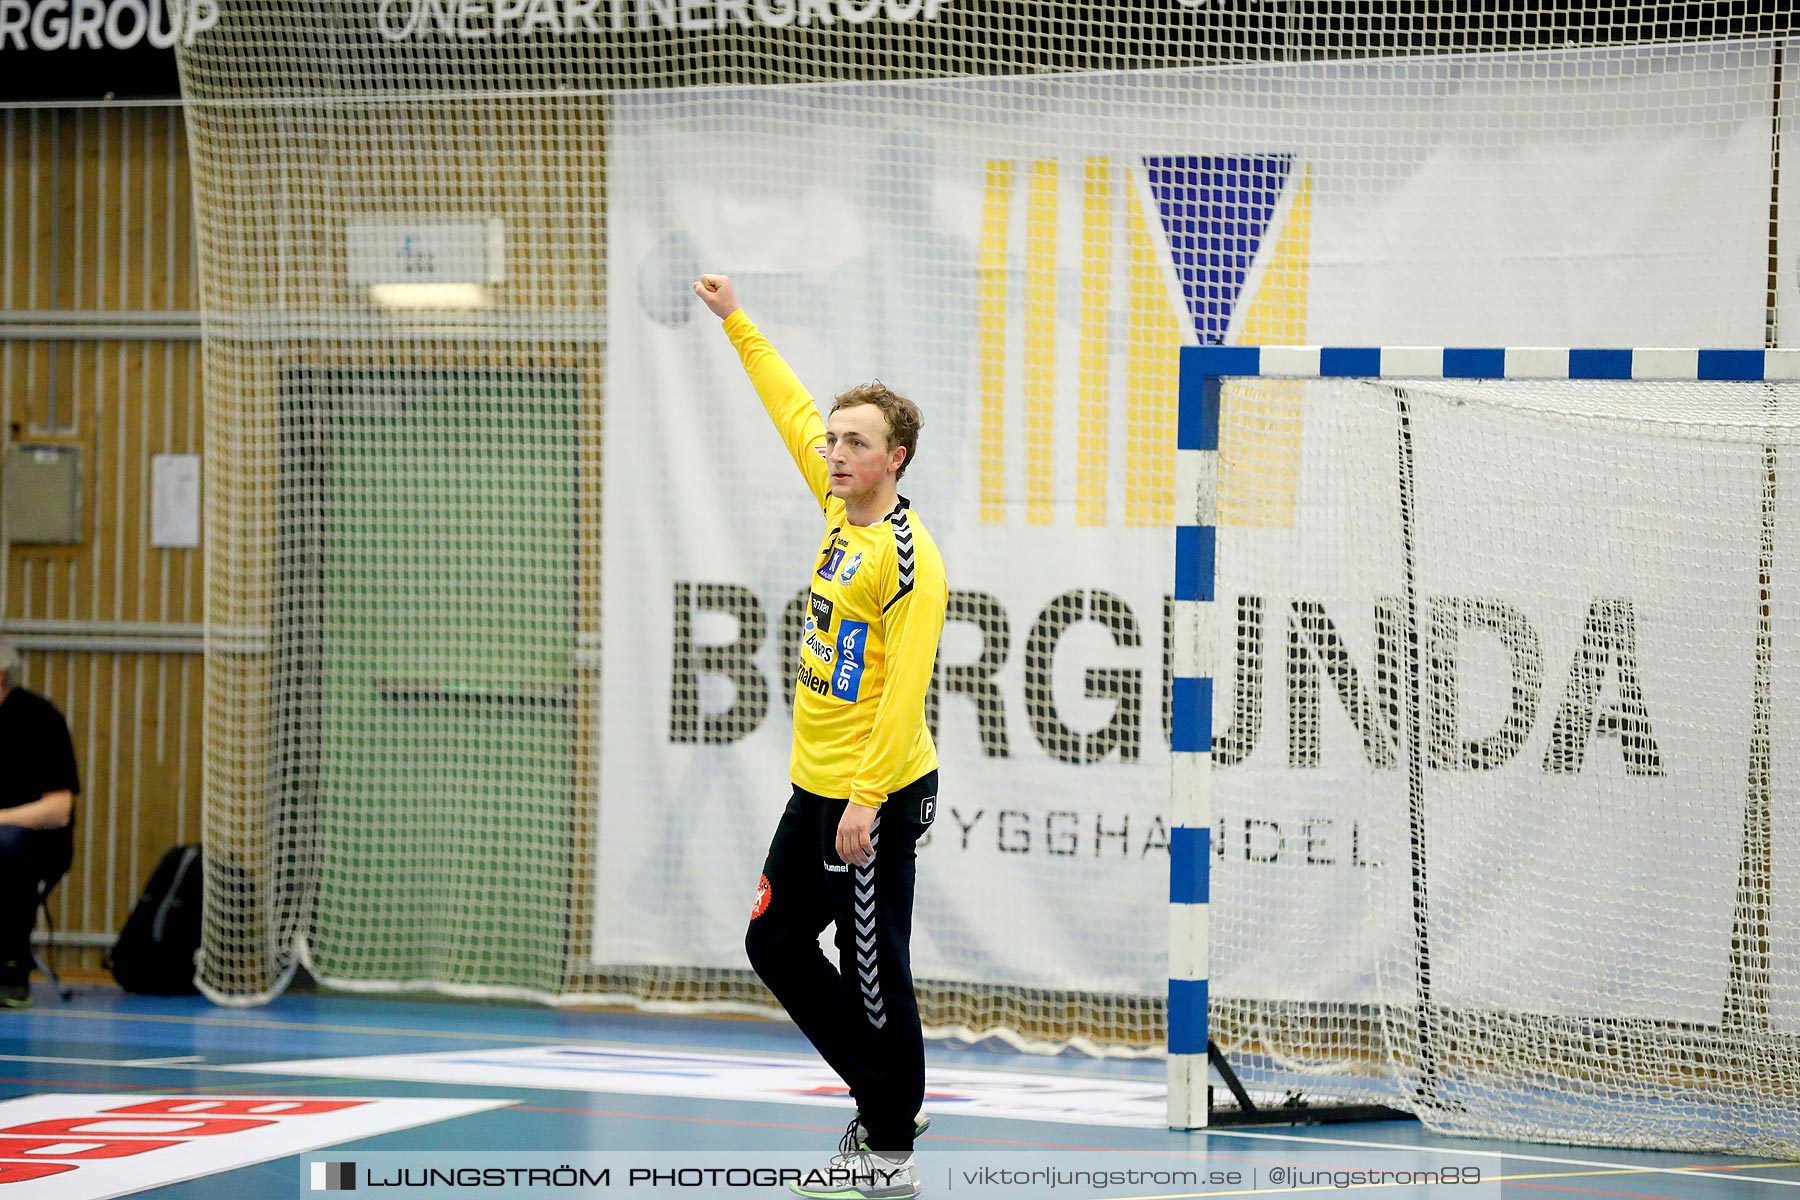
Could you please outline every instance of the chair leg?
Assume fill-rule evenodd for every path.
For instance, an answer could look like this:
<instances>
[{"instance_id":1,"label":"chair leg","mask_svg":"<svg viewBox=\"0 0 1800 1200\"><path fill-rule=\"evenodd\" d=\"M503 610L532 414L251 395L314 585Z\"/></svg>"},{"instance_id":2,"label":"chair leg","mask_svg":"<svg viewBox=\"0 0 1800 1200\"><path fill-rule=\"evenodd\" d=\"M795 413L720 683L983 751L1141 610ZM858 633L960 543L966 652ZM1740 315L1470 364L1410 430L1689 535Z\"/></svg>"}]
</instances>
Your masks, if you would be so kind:
<instances>
[{"instance_id":1,"label":"chair leg","mask_svg":"<svg viewBox=\"0 0 1800 1200\"><path fill-rule=\"evenodd\" d=\"M32 947L31 954L37 969L51 985L65 1002L72 998L72 989L63 983L55 971L50 959L54 930L53 918L45 895L40 895L39 908L43 917L48 938L41 954L36 946Z\"/></svg>"}]
</instances>

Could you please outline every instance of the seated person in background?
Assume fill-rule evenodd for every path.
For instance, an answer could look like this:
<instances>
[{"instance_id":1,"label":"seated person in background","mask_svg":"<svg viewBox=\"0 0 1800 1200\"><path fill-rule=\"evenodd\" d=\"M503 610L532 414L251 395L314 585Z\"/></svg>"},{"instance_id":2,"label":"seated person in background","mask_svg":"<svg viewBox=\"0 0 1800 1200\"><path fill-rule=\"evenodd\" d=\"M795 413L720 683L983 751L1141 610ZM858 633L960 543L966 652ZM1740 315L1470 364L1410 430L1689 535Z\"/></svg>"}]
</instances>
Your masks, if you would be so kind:
<instances>
[{"instance_id":1,"label":"seated person in background","mask_svg":"<svg viewBox=\"0 0 1800 1200\"><path fill-rule=\"evenodd\" d=\"M40 887L46 892L62 878L72 859L74 795L80 790L74 745L64 715L49 700L17 684L21 661L15 646L0 639L0 1007L23 1008L31 1003L28 983L33 961L29 942L35 925Z\"/></svg>"}]
</instances>

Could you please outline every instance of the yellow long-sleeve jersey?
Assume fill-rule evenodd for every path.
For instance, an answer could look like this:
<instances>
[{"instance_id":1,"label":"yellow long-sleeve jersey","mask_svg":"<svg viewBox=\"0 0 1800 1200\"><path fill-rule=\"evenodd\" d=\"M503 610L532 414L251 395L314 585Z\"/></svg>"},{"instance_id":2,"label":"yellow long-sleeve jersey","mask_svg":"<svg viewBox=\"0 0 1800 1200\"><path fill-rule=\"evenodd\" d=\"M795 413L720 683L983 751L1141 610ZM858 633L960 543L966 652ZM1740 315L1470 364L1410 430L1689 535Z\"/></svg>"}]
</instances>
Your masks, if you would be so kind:
<instances>
[{"instance_id":1,"label":"yellow long-sleeve jersey","mask_svg":"<svg viewBox=\"0 0 1800 1200\"><path fill-rule=\"evenodd\" d=\"M844 503L831 494L824 452L826 426L811 395L741 309L723 325L764 405L824 515L826 531L809 580L810 598L799 651L790 778L806 791L871 807L936 767L938 756L923 712L947 607L947 580L938 548L903 497L893 511L867 527L849 523Z\"/></svg>"}]
</instances>

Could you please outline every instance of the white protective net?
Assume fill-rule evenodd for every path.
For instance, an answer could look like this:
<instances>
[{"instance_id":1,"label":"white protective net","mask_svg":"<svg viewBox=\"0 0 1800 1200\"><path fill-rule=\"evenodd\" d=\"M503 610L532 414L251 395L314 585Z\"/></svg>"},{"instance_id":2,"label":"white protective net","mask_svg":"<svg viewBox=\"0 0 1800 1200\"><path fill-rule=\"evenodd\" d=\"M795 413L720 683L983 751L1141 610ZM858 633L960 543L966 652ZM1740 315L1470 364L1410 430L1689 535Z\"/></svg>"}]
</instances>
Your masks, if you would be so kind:
<instances>
[{"instance_id":1,"label":"white protective net","mask_svg":"<svg viewBox=\"0 0 1800 1200\"><path fill-rule=\"evenodd\" d=\"M1800 728L1782 700L1796 669L1800 616L1779 484L1800 441L1800 385L1391 381L1227 384L1222 430L1255 424L1274 392L1302 389L1296 475L1271 458L1221 451L1219 563L1221 732L1215 744L1214 1037L1253 1081L1309 1080L1317 1090L1402 1105L1442 1128L1533 1139L1796 1153L1793 1113L1800 1090L1800 803L1790 785ZM1271 521L1267 498L1284 490L1292 501Z\"/></svg>"},{"instance_id":2,"label":"white protective net","mask_svg":"<svg viewBox=\"0 0 1800 1200\"><path fill-rule=\"evenodd\" d=\"M732 272L753 315L819 396L876 376L921 400L927 423L906 490L946 556L953 596L934 703L947 793L921 872L914 964L927 1022L940 1032L1107 1053L1155 1053L1163 1038L1167 880L1167 634L1177 348L1194 342L1760 345L1774 330L1772 149L1795 96L1786 4L1584 6L907 0L238 0L180 56L194 164L206 317L209 902L201 982L221 1001L267 999L303 964L332 986L770 1010L739 944L766 841L783 796L794 598L818 531L728 347L684 289L698 269ZM1354 871L1273 905L1221 906L1221 939L1325 937ZM1233 435L1296 470L1297 392ZM1326 1046L1371 1044L1341 1021L1310 1032ZM1285 611L1266 608L1266 637L1284 638Z\"/></svg>"}]
</instances>

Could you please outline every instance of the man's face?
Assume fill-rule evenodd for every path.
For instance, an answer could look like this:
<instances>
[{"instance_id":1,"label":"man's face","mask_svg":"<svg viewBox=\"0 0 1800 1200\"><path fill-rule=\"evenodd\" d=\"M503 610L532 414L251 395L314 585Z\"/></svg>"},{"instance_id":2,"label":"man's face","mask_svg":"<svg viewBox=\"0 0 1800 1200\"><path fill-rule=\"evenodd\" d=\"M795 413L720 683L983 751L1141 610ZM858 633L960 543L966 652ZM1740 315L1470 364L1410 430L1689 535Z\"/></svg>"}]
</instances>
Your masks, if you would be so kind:
<instances>
[{"instance_id":1,"label":"man's face","mask_svg":"<svg viewBox=\"0 0 1800 1200\"><path fill-rule=\"evenodd\" d=\"M904 458L903 448L889 448L887 419L881 409L871 404L859 404L835 410L828 421L825 459L830 475L830 488L833 495L849 504L873 496L894 473Z\"/></svg>"}]
</instances>

